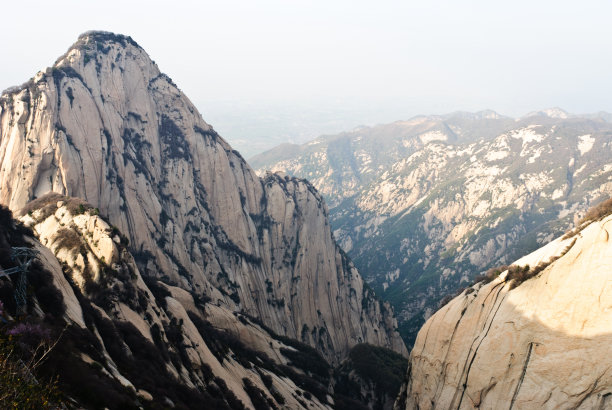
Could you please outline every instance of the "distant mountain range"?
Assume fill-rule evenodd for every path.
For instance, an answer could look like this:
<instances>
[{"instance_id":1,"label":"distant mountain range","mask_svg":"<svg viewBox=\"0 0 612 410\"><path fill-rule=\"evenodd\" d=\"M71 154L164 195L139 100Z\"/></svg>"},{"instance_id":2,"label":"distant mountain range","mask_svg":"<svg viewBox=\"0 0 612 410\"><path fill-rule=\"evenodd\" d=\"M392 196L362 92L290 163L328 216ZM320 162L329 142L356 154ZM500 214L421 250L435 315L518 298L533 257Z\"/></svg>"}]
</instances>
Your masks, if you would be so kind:
<instances>
[{"instance_id":1,"label":"distant mountain range","mask_svg":"<svg viewBox=\"0 0 612 410\"><path fill-rule=\"evenodd\" d=\"M467 284L478 274L495 265L509 262L541 246L573 225L575 217L588 206L612 195L612 123L610 114L572 115L558 108L533 112L516 120L488 110L474 113L459 112L438 116L421 116L410 119L319 138L302 145L283 145L252 158L250 162L255 169L278 171L310 180L324 196L330 207L330 217L334 235L375 290L394 305L400 320L400 331L410 345L420 327L436 308L441 297Z\"/></svg>"},{"instance_id":2,"label":"distant mountain range","mask_svg":"<svg viewBox=\"0 0 612 410\"><path fill-rule=\"evenodd\" d=\"M612 243L610 236L612 199L591 208L572 232L559 238L512 263L509 267L492 271L459 294L432 316L421 329L411 354L405 385L395 405L395 410L431 409L540 409L608 409L612 407L612 376L610 372L609 346L612 342L612 327L610 307L612 303Z\"/></svg>"}]
</instances>

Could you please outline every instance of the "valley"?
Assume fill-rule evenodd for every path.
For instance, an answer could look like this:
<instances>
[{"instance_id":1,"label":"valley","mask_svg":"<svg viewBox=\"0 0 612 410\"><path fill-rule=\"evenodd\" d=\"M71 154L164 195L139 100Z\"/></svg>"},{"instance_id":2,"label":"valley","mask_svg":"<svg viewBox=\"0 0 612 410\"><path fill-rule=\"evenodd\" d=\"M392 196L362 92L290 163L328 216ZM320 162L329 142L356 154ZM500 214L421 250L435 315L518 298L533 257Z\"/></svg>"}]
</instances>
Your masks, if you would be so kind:
<instances>
[{"instance_id":1,"label":"valley","mask_svg":"<svg viewBox=\"0 0 612 410\"><path fill-rule=\"evenodd\" d=\"M321 138L300 146L280 146L250 160L256 169L282 172L310 180L330 204L330 219L334 235L376 292L393 305L399 318L402 336L410 346L422 324L437 308L442 298L469 284L475 276L494 266L507 264L547 243L571 227L588 207L612 195L612 164L610 160L612 125L604 114L573 116L561 110L548 110L513 119L488 111L476 113L456 113L443 116L425 116Z\"/></svg>"},{"instance_id":2,"label":"valley","mask_svg":"<svg viewBox=\"0 0 612 410\"><path fill-rule=\"evenodd\" d=\"M574 115L555 107L512 119L490 110L425 116L324 136L301 145L285 144L246 160L201 115L186 95L131 36L93 30L83 34L53 65L0 95L0 408L248 409L313 409L368 410L514 408L609 408L612 388L607 354L610 343L610 222L612 218L612 125L610 113Z\"/></svg>"}]
</instances>

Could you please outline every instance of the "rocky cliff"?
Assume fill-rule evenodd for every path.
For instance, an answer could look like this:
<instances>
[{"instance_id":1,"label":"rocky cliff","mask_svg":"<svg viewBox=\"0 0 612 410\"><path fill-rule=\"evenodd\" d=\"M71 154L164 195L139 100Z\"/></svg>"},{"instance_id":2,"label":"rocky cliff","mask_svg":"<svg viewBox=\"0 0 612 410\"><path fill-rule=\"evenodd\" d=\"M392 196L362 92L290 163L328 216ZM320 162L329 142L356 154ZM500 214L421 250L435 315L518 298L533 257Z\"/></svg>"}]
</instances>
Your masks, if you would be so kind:
<instances>
[{"instance_id":1,"label":"rocky cliff","mask_svg":"<svg viewBox=\"0 0 612 410\"><path fill-rule=\"evenodd\" d=\"M433 315L420 331L411 354L407 383L396 404L396 409L459 409L542 408L603 409L612 406L612 375L610 371L609 347L612 342L611 308L612 304L612 243L609 238L612 225L612 215L586 224L571 235L558 239L533 253L516 261L515 266L529 265L529 275L516 268L509 269L488 284L481 283L469 288ZM612 204L608 201L606 214L610 213Z\"/></svg>"},{"instance_id":2,"label":"rocky cliff","mask_svg":"<svg viewBox=\"0 0 612 410\"><path fill-rule=\"evenodd\" d=\"M328 390L331 366L311 347L276 334L253 319L194 297L186 291L151 278L143 278L127 247L127 238L98 215L98 211L80 199L48 194L28 204L20 220L34 235L7 217L8 210L0 205L0 272L14 264L7 256L13 246L26 246L34 250L36 256L27 273L27 313L17 316L13 297L19 281L16 276L0 278L0 336L4 347L13 340L19 344L12 353L28 364L26 345L33 342L51 346L40 366L33 367L26 380L36 377L43 384L55 379L61 393L57 399L70 408L199 408L204 403L217 409L290 408L329 408L343 397ZM7 389L3 386L1 404L6 404ZM0 371L4 378L7 372L4 366ZM2 351L2 360L8 360Z\"/></svg>"},{"instance_id":3,"label":"rocky cliff","mask_svg":"<svg viewBox=\"0 0 612 410\"><path fill-rule=\"evenodd\" d=\"M143 276L155 278L213 304L258 318L275 333L294 338L316 348L332 363L339 363L354 345L365 342L406 353L390 308L378 302L353 265L333 241L328 221L328 211L322 198L308 182L271 173L260 179L241 157L203 120L191 102L130 37L101 32L86 33L52 66L23 85L6 91L0 99L0 202L15 210L50 191L86 200L128 237L130 249Z\"/></svg>"},{"instance_id":4,"label":"rocky cliff","mask_svg":"<svg viewBox=\"0 0 612 410\"><path fill-rule=\"evenodd\" d=\"M402 335L411 343L422 324L438 306L438 301L472 280L473 276L493 266L507 264L547 243L573 225L575 215L612 193L612 163L610 159L612 144L612 123L591 116L572 116L557 109L532 114L517 120L502 117L492 112L451 114L446 116L417 117L413 119L322 138L289 151L280 148L254 159L254 165L262 169L282 170L309 179L325 195L341 199L331 203L330 217L334 235L379 295L392 303L398 316Z\"/></svg>"}]
</instances>

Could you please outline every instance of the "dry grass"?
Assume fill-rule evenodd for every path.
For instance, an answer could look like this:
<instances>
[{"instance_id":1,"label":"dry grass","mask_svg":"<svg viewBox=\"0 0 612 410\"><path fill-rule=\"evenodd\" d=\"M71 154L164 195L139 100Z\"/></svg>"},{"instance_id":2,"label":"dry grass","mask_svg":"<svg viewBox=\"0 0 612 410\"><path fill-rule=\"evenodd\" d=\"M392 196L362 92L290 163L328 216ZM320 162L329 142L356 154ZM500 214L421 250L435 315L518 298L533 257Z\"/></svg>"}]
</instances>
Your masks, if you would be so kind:
<instances>
[{"instance_id":1,"label":"dry grass","mask_svg":"<svg viewBox=\"0 0 612 410\"><path fill-rule=\"evenodd\" d=\"M588 225L593 222L599 221L608 216L612 213L612 197L590 208L579 222L577 226L564 234L563 239L567 239L572 237L579 233L583 229Z\"/></svg>"},{"instance_id":2,"label":"dry grass","mask_svg":"<svg viewBox=\"0 0 612 410\"><path fill-rule=\"evenodd\" d=\"M612 214L612 198L610 198L589 209L583 218L581 219L580 224L598 221L611 214Z\"/></svg>"},{"instance_id":3,"label":"dry grass","mask_svg":"<svg viewBox=\"0 0 612 410\"><path fill-rule=\"evenodd\" d=\"M84 254L86 253L87 247L85 243L78 233L72 229L66 228L61 228L56 232L57 247L71 250L73 255L75 256L79 253Z\"/></svg>"},{"instance_id":4,"label":"dry grass","mask_svg":"<svg viewBox=\"0 0 612 410\"><path fill-rule=\"evenodd\" d=\"M503 272L509 268L507 265L502 265L497 267L491 268L484 274L480 275L477 275L474 279L474 285L483 281L485 285L486 284L490 282L496 278Z\"/></svg>"},{"instance_id":5,"label":"dry grass","mask_svg":"<svg viewBox=\"0 0 612 410\"><path fill-rule=\"evenodd\" d=\"M37 219L43 220L53 214L57 209L57 202L62 201L72 215L79 215L84 213L84 212L93 210L93 214L98 214L98 211L85 201L79 198L69 197L57 193L51 192L31 201L22 208L18 215L30 214L38 210L42 210L42 215Z\"/></svg>"},{"instance_id":6,"label":"dry grass","mask_svg":"<svg viewBox=\"0 0 612 410\"><path fill-rule=\"evenodd\" d=\"M575 238L561 253L560 255L551 257L548 261L539 263L534 267L530 269L529 265L522 266L513 265L508 268L508 274L506 277L506 282L511 282L510 286L510 290L514 289L527 280L536 276L554 262L563 256L572 248L576 241Z\"/></svg>"},{"instance_id":7,"label":"dry grass","mask_svg":"<svg viewBox=\"0 0 612 410\"><path fill-rule=\"evenodd\" d=\"M20 216L31 213L37 210L47 207L54 207L53 213L57 208L57 202L68 198L55 192L51 192L46 194L41 197L31 201L24 206L19 213Z\"/></svg>"}]
</instances>

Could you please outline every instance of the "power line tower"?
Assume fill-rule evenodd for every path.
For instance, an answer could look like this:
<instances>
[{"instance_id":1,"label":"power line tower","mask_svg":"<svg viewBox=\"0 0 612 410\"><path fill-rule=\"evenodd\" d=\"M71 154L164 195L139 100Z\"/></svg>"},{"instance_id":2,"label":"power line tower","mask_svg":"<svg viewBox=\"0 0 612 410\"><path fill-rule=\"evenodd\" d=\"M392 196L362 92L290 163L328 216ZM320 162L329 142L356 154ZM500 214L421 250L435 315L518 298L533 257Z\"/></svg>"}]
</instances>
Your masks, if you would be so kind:
<instances>
[{"instance_id":1,"label":"power line tower","mask_svg":"<svg viewBox=\"0 0 612 410\"><path fill-rule=\"evenodd\" d=\"M13 284L15 291L14 296L17 307L17 315L22 315L26 313L27 303L27 273L32 262L37 255L36 251L30 248L24 247L13 247L11 250L11 259L16 262L17 262L18 266L4 270L0 270L0 277L12 275L17 275L17 279L13 276Z\"/></svg>"}]
</instances>

